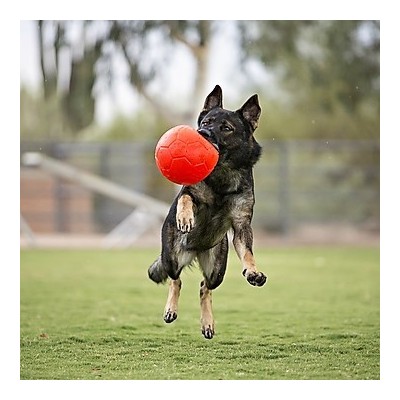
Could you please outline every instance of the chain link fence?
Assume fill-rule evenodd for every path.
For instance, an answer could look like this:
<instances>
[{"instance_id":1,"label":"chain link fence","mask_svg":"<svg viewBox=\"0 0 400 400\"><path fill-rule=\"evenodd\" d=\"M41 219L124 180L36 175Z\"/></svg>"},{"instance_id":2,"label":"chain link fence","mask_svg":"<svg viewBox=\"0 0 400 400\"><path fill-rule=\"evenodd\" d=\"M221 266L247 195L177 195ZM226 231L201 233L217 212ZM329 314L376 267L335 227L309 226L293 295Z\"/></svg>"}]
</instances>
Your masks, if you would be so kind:
<instances>
[{"instance_id":1,"label":"chain link fence","mask_svg":"<svg viewBox=\"0 0 400 400\"><path fill-rule=\"evenodd\" d=\"M263 154L254 171L256 190L256 204L253 224L256 228L270 232L286 235L307 224L323 225L340 224L351 226L359 229L379 231L380 165L380 147L378 141L308 140L285 141L267 140L262 142ZM95 193L42 171L21 167L21 216L35 233L108 233L132 213L133 209L117 201ZM128 188L170 203L179 188L161 176L154 162L154 142L106 142L102 143L46 142L32 142L22 141L21 146L21 155L26 152L37 152L61 160L81 169L98 175Z\"/></svg>"}]
</instances>

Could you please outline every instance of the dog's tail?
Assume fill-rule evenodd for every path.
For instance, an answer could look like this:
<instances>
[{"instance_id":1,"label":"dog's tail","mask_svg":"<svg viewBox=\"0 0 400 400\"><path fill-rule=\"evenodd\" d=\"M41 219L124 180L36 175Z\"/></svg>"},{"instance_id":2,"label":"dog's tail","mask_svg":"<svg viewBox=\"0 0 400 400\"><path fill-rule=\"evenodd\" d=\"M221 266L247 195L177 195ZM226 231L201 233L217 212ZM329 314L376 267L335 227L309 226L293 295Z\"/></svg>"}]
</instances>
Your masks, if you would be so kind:
<instances>
[{"instance_id":1,"label":"dog's tail","mask_svg":"<svg viewBox=\"0 0 400 400\"><path fill-rule=\"evenodd\" d=\"M166 271L163 267L160 255L149 268L148 271L148 275L150 279L159 284L159 283L163 283L167 280L168 276L167 272Z\"/></svg>"}]
</instances>

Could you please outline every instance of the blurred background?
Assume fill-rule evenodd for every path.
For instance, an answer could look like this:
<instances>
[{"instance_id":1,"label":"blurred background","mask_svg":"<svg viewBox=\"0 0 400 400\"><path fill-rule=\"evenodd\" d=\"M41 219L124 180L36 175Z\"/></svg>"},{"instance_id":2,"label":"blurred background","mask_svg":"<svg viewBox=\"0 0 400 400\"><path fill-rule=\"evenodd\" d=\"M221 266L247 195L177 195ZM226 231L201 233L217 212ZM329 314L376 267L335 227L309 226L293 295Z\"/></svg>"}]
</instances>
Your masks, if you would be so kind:
<instances>
[{"instance_id":1,"label":"blurred background","mask_svg":"<svg viewBox=\"0 0 400 400\"><path fill-rule=\"evenodd\" d=\"M166 209L179 189L160 175L154 161L154 150L159 137L172 126L182 124L194 126L205 97L218 84L223 88L225 109L238 109L253 93L258 93L262 110L261 120L255 136L263 147L262 158L255 168L256 202L254 221L255 240L264 243L321 243L378 244L380 228L380 27L378 21L294 21L212 21L208 20L194 21L46 21L21 21L20 149L21 153L20 180L21 246L93 246L116 247L159 245L160 228Z\"/></svg>"}]
</instances>

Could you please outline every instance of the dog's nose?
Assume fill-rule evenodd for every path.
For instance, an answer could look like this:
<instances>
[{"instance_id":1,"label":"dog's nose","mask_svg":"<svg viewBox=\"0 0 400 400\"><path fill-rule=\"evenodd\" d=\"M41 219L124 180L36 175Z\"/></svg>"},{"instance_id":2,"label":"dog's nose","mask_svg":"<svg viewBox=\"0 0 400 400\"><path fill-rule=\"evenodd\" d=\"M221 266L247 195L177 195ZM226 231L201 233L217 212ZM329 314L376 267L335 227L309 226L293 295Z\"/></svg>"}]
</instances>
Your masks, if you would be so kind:
<instances>
[{"instance_id":1,"label":"dog's nose","mask_svg":"<svg viewBox=\"0 0 400 400\"><path fill-rule=\"evenodd\" d=\"M205 128L200 128L199 130L198 128L198 133L207 138L211 137L212 133L211 131Z\"/></svg>"}]
</instances>

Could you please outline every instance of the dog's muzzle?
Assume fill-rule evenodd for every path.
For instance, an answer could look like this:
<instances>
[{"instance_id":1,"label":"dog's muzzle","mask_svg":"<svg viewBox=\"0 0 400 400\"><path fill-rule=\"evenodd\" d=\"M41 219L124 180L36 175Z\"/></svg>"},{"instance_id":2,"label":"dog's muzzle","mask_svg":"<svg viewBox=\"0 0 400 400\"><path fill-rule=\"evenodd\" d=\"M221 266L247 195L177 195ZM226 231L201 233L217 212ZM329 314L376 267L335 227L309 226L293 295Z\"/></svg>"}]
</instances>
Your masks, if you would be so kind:
<instances>
[{"instance_id":1,"label":"dog's muzzle","mask_svg":"<svg viewBox=\"0 0 400 400\"><path fill-rule=\"evenodd\" d=\"M200 128L199 130L198 128L198 133L202 136L208 141L219 151L219 147L214 137L213 133L209 130L205 128Z\"/></svg>"}]
</instances>

